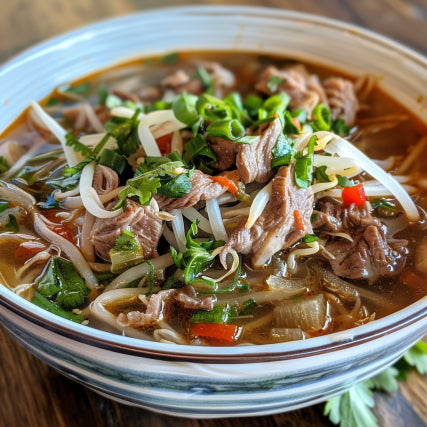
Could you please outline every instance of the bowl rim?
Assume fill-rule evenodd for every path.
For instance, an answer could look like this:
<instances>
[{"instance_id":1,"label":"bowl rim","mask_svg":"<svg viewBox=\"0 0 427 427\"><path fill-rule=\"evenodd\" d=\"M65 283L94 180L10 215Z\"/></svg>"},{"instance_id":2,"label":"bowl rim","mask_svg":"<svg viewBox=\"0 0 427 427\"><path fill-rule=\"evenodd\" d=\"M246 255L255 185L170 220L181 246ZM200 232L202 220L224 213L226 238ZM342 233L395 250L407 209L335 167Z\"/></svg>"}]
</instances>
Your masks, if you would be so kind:
<instances>
[{"instance_id":1,"label":"bowl rim","mask_svg":"<svg viewBox=\"0 0 427 427\"><path fill-rule=\"evenodd\" d=\"M181 345L161 343L122 336L78 324L54 315L34 305L3 286L0 286L0 306L26 320L40 327L67 338L89 345L120 353L149 358L214 364L264 362L297 359L353 347L375 340L419 322L423 322L427 325L427 296L392 314L358 327L306 340L282 343L248 346L222 347ZM400 55L417 63L427 70L427 58L418 52L392 39L356 25L329 18L301 12L259 6L219 5L164 7L142 11L99 21L48 39L25 50L3 63L0 69L0 78L15 68L23 65L33 57L45 54L60 44L66 42L76 41L104 28L111 23L124 25L129 20L143 20L159 14L209 14L211 18L233 13L246 14L274 21L295 20L348 33L394 51Z\"/></svg>"}]
</instances>

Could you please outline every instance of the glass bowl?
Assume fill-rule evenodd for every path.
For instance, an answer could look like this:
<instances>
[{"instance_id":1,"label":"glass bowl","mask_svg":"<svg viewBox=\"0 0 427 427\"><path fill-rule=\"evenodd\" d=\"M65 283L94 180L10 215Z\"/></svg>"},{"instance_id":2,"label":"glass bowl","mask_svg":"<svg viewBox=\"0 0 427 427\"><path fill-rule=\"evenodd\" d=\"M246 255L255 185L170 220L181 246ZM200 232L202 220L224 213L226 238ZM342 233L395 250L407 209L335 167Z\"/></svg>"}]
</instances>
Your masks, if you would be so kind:
<instances>
[{"instance_id":1,"label":"glass bowl","mask_svg":"<svg viewBox=\"0 0 427 427\"><path fill-rule=\"evenodd\" d=\"M427 332L427 297L391 315L353 329L303 341L255 346L216 347L180 346L123 337L71 322L44 311L0 285L0 319L5 328L29 351L65 375L112 399L167 414L199 418L261 415L293 410L325 400L348 389L351 385L374 375L395 361ZM426 122L427 59L413 51L381 36L354 26L307 14L264 8L229 6L201 6L154 10L100 22L52 39L26 51L0 68L0 129L5 128L33 99L38 100L48 95L54 87L95 71L129 59L182 50L221 50L271 53L327 65L355 76L370 73L380 76L380 86L422 120Z\"/></svg>"}]
</instances>

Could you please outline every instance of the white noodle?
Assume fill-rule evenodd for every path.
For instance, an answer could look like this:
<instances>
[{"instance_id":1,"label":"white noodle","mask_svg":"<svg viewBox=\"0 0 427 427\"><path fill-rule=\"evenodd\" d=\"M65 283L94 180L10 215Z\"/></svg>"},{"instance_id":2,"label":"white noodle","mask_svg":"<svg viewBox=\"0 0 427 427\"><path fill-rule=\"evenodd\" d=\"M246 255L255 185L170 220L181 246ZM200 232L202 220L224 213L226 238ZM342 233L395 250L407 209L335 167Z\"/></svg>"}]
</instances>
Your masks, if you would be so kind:
<instances>
[{"instance_id":1,"label":"white noodle","mask_svg":"<svg viewBox=\"0 0 427 427\"><path fill-rule=\"evenodd\" d=\"M180 130L181 129L182 129L187 126L186 125L176 120L172 121L167 121L158 125L154 126L153 127L151 131L154 138L157 139L161 137Z\"/></svg>"},{"instance_id":2,"label":"white noodle","mask_svg":"<svg viewBox=\"0 0 427 427\"><path fill-rule=\"evenodd\" d=\"M94 251L94 246L90 238L91 231L94 223L96 219L90 212L86 211L84 218L80 240L80 247L81 251L89 263L90 262L94 262L95 258Z\"/></svg>"},{"instance_id":3,"label":"white noodle","mask_svg":"<svg viewBox=\"0 0 427 427\"><path fill-rule=\"evenodd\" d=\"M34 197L20 188L14 185L9 183L1 182L0 185L0 197L9 201L12 201L25 209L30 212L34 210L36 203L36 201Z\"/></svg>"},{"instance_id":4,"label":"white noodle","mask_svg":"<svg viewBox=\"0 0 427 427\"><path fill-rule=\"evenodd\" d=\"M35 231L47 241L57 246L66 254L77 270L85 279L87 284L91 287L97 287L97 280L85 259L81 253L75 245L66 239L49 229L46 224L47 220L41 215L36 213L34 215L34 225Z\"/></svg>"},{"instance_id":5,"label":"white noodle","mask_svg":"<svg viewBox=\"0 0 427 427\"><path fill-rule=\"evenodd\" d=\"M146 263L142 263L130 268L121 274L117 277L106 287L106 291L122 288L127 284L135 280L144 276L150 272L150 266ZM170 254L166 254L150 260L155 270L162 268L166 268L174 263Z\"/></svg>"},{"instance_id":6,"label":"white noodle","mask_svg":"<svg viewBox=\"0 0 427 427\"><path fill-rule=\"evenodd\" d=\"M91 162L84 167L82 171L79 185L81 198L83 204L87 211L96 217L103 218L112 218L117 216L124 212L122 208L115 210L106 210L103 205L98 195L92 185L93 178L95 170L95 162Z\"/></svg>"},{"instance_id":7,"label":"white noodle","mask_svg":"<svg viewBox=\"0 0 427 427\"><path fill-rule=\"evenodd\" d=\"M232 218L238 216L249 216L251 207L242 207L244 208L240 208L227 210L222 214L223 218Z\"/></svg>"},{"instance_id":8,"label":"white noodle","mask_svg":"<svg viewBox=\"0 0 427 427\"><path fill-rule=\"evenodd\" d=\"M182 214L192 222L196 221L194 220L199 220L199 224L198 227L202 230L207 232L211 234L213 233L209 220L202 215L198 210L193 207L188 207L181 210Z\"/></svg>"},{"instance_id":9,"label":"white noodle","mask_svg":"<svg viewBox=\"0 0 427 427\"><path fill-rule=\"evenodd\" d=\"M306 256L314 254L318 252L320 248L319 244L316 240L315 242L311 242L306 244L311 247L307 248L301 249L295 249L290 252L288 257L287 259L287 263L288 267L291 272L295 272L296 268L296 262L295 258L298 256Z\"/></svg>"},{"instance_id":10,"label":"white noodle","mask_svg":"<svg viewBox=\"0 0 427 427\"><path fill-rule=\"evenodd\" d=\"M311 187L312 190L314 194L319 192L321 191L325 191L335 187L338 183L338 179L334 175L333 178L331 182L319 183L313 184Z\"/></svg>"},{"instance_id":11,"label":"white noodle","mask_svg":"<svg viewBox=\"0 0 427 427\"><path fill-rule=\"evenodd\" d=\"M211 223L212 232L216 240L222 240L226 241L228 238L222 219L220 209L217 200L214 198L206 201L206 210L208 214L210 225Z\"/></svg>"},{"instance_id":12,"label":"white noodle","mask_svg":"<svg viewBox=\"0 0 427 427\"><path fill-rule=\"evenodd\" d=\"M156 141L150 131L148 127L144 126L141 126L142 120L138 127L138 136L142 146L145 152L146 156L161 156L161 153L159 149Z\"/></svg>"},{"instance_id":13,"label":"white noodle","mask_svg":"<svg viewBox=\"0 0 427 427\"><path fill-rule=\"evenodd\" d=\"M386 187L394 195L401 205L410 221L418 221L420 217L416 206L409 195L405 190L394 178L394 177L375 164L371 159L349 142L341 138L337 137L325 147L325 151L345 157L351 157L358 162L361 168Z\"/></svg>"},{"instance_id":14,"label":"white noodle","mask_svg":"<svg viewBox=\"0 0 427 427\"><path fill-rule=\"evenodd\" d=\"M250 229L261 215L265 207L268 203L270 199L272 191L272 186L271 182L261 189L255 197L251 205L248 219L245 225L245 229Z\"/></svg>"},{"instance_id":15,"label":"white noodle","mask_svg":"<svg viewBox=\"0 0 427 427\"><path fill-rule=\"evenodd\" d=\"M66 145L66 131L51 117L44 111L38 103L31 101L32 107L37 115L40 119L45 125L55 136L60 142L66 157L68 165L72 167L78 164L83 158L79 153L75 152L73 148Z\"/></svg>"},{"instance_id":16,"label":"white noodle","mask_svg":"<svg viewBox=\"0 0 427 427\"><path fill-rule=\"evenodd\" d=\"M127 107L120 106L114 108L110 110L111 115L113 116L127 118L132 118L136 111L132 109ZM137 118L137 120L141 120L144 115L143 113L140 113Z\"/></svg>"},{"instance_id":17,"label":"white noodle","mask_svg":"<svg viewBox=\"0 0 427 427\"><path fill-rule=\"evenodd\" d=\"M174 209L170 213L176 217L172 220L172 227L178 247L179 251L181 252L185 252L186 250L186 237L183 218L181 211L182 210Z\"/></svg>"},{"instance_id":18,"label":"white noodle","mask_svg":"<svg viewBox=\"0 0 427 427\"><path fill-rule=\"evenodd\" d=\"M84 206L83 205L83 204L81 196L77 196L73 197L68 197L60 203L61 207L69 209L78 209ZM110 191L109 192L98 196L100 201L104 203L111 200L116 197L119 193L124 187L119 187L115 189Z\"/></svg>"},{"instance_id":19,"label":"white noodle","mask_svg":"<svg viewBox=\"0 0 427 427\"><path fill-rule=\"evenodd\" d=\"M396 172L396 173L401 174L407 172L407 171L411 166L421 155L425 148L427 144L427 136L425 136L419 140L414 146L410 147L410 151L403 162L401 164Z\"/></svg>"},{"instance_id":20,"label":"white noodle","mask_svg":"<svg viewBox=\"0 0 427 427\"><path fill-rule=\"evenodd\" d=\"M225 274L220 277L216 279L212 279L211 277L203 276L201 277L218 283L222 281L227 277L236 271L239 265L239 257L237 253L234 249L229 249L227 254L231 254L233 259L233 262L231 267ZM220 254L223 248L223 246L221 246L213 251L212 255L214 258L219 254Z\"/></svg>"},{"instance_id":21,"label":"white noodle","mask_svg":"<svg viewBox=\"0 0 427 427\"><path fill-rule=\"evenodd\" d=\"M163 226L163 235L169 244L175 248L175 250L178 250L178 247L176 239L174 234L169 228L166 223Z\"/></svg>"}]
</instances>

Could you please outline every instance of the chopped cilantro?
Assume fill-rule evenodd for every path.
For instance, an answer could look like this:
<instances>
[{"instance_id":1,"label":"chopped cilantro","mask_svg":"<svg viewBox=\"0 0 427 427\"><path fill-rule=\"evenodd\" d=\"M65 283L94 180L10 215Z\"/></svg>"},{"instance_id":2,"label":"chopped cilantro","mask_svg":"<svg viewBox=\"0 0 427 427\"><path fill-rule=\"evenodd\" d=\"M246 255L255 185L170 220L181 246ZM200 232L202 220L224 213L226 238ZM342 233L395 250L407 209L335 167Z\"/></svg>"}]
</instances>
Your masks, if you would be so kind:
<instances>
[{"instance_id":1,"label":"chopped cilantro","mask_svg":"<svg viewBox=\"0 0 427 427\"><path fill-rule=\"evenodd\" d=\"M16 233L19 231L19 227L15 216L11 214L8 215L9 221L5 226L4 225L3 231L9 231L15 233Z\"/></svg>"},{"instance_id":2,"label":"chopped cilantro","mask_svg":"<svg viewBox=\"0 0 427 427\"><path fill-rule=\"evenodd\" d=\"M161 58L161 62L165 63L166 64L176 64L179 60L179 54L174 52L164 56Z\"/></svg>"},{"instance_id":3,"label":"chopped cilantro","mask_svg":"<svg viewBox=\"0 0 427 427\"><path fill-rule=\"evenodd\" d=\"M287 165L291 162L294 152L293 147L293 141L285 135L280 134L272 151L273 156L272 157L271 166L272 168L280 166Z\"/></svg>"},{"instance_id":4,"label":"chopped cilantro","mask_svg":"<svg viewBox=\"0 0 427 427\"><path fill-rule=\"evenodd\" d=\"M331 128L332 131L337 134L341 136L348 135L350 131L350 127L348 126L342 118L338 118L340 119L335 120L332 125Z\"/></svg>"},{"instance_id":5,"label":"chopped cilantro","mask_svg":"<svg viewBox=\"0 0 427 427\"><path fill-rule=\"evenodd\" d=\"M313 160L314 148L317 138L314 134L310 139L308 145L308 149L307 154L303 156L298 152L299 156L296 159L294 170L295 174L295 181L297 185L301 188L308 188L311 184L312 180L313 168Z\"/></svg>"},{"instance_id":6,"label":"chopped cilantro","mask_svg":"<svg viewBox=\"0 0 427 427\"><path fill-rule=\"evenodd\" d=\"M357 181L349 180L347 177L343 176L337 175L338 183L339 186L344 187L351 187L356 185L357 183Z\"/></svg>"},{"instance_id":7,"label":"chopped cilantro","mask_svg":"<svg viewBox=\"0 0 427 427\"><path fill-rule=\"evenodd\" d=\"M302 239L303 242L305 243L309 243L320 240L319 239L319 237L313 234L306 234Z\"/></svg>"},{"instance_id":8,"label":"chopped cilantro","mask_svg":"<svg viewBox=\"0 0 427 427\"><path fill-rule=\"evenodd\" d=\"M315 168L315 170L314 175L317 182L330 182L329 176L326 173L327 166L323 165L325 166L319 166Z\"/></svg>"},{"instance_id":9,"label":"chopped cilantro","mask_svg":"<svg viewBox=\"0 0 427 427\"><path fill-rule=\"evenodd\" d=\"M80 306L85 302L85 298L90 292L90 288L87 287L84 280L80 276L71 262L60 257L52 258L46 271L38 283L38 291L44 296L57 302L63 309L71 309Z\"/></svg>"},{"instance_id":10,"label":"chopped cilantro","mask_svg":"<svg viewBox=\"0 0 427 427\"><path fill-rule=\"evenodd\" d=\"M268 80L267 85L268 88L271 93L273 93L277 92L278 89L281 84L286 82L286 79L280 78L279 76L275 75L271 75Z\"/></svg>"}]
</instances>

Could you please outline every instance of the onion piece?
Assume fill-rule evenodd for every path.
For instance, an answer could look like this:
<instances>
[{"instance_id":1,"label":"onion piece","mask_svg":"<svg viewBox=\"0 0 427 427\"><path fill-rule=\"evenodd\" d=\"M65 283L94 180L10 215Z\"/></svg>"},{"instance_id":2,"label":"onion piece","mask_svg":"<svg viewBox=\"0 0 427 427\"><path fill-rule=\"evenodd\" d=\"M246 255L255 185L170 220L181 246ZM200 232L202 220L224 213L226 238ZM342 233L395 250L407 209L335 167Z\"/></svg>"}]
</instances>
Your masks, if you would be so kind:
<instances>
[{"instance_id":1,"label":"onion piece","mask_svg":"<svg viewBox=\"0 0 427 427\"><path fill-rule=\"evenodd\" d=\"M145 152L146 156L153 156L158 157L162 155L159 149L156 141L150 131L148 127L141 126L141 121L138 127L138 136L142 146Z\"/></svg>"},{"instance_id":2,"label":"onion piece","mask_svg":"<svg viewBox=\"0 0 427 427\"><path fill-rule=\"evenodd\" d=\"M110 211L105 209L96 191L92 186L92 183L95 170L95 162L91 162L84 167L81 174L79 186L80 190L81 199L84 206L90 213L96 217L103 218L112 218L117 216L124 212L122 208L115 210Z\"/></svg>"},{"instance_id":3,"label":"onion piece","mask_svg":"<svg viewBox=\"0 0 427 427\"><path fill-rule=\"evenodd\" d=\"M216 199L211 199L206 201L206 210L208 214L209 220L212 230L214 236L216 240L221 240L226 241L228 238L222 219L220 209L218 203Z\"/></svg>"},{"instance_id":4,"label":"onion piece","mask_svg":"<svg viewBox=\"0 0 427 427\"><path fill-rule=\"evenodd\" d=\"M68 257L82 277L83 277L88 285L92 288L96 287L98 284L96 278L85 259L77 247L69 241L48 228L46 223L49 222L41 215L35 212L34 217L34 228L37 233L46 240L60 248Z\"/></svg>"},{"instance_id":5,"label":"onion piece","mask_svg":"<svg viewBox=\"0 0 427 427\"><path fill-rule=\"evenodd\" d=\"M299 328L273 328L271 331L271 337L272 341L277 342L286 342L302 340L308 336Z\"/></svg>"},{"instance_id":6,"label":"onion piece","mask_svg":"<svg viewBox=\"0 0 427 427\"><path fill-rule=\"evenodd\" d=\"M341 138L337 137L325 147L325 151L345 157L350 157L356 160L360 164L361 168L386 187L400 203L407 216L410 221L418 221L420 217L416 206L409 195L405 190L394 178L394 177L385 171L351 143Z\"/></svg>"},{"instance_id":7,"label":"onion piece","mask_svg":"<svg viewBox=\"0 0 427 427\"><path fill-rule=\"evenodd\" d=\"M277 327L292 328L300 328L304 331L317 331L322 329L326 326L327 320L327 303L323 294L321 294L314 296L304 297L295 301L286 302L274 308L275 322Z\"/></svg>"},{"instance_id":8,"label":"onion piece","mask_svg":"<svg viewBox=\"0 0 427 427\"><path fill-rule=\"evenodd\" d=\"M127 107L120 106L114 108L110 110L110 114L113 116L125 118L132 118L136 111L132 109ZM143 113L140 113L137 118L137 120L141 120L144 115Z\"/></svg>"},{"instance_id":9,"label":"onion piece","mask_svg":"<svg viewBox=\"0 0 427 427\"><path fill-rule=\"evenodd\" d=\"M304 280L295 280L285 279L281 277L274 275L270 275L266 280L266 282L269 286L270 290L282 290L286 295L286 296L290 298L303 293L307 291L307 287L304 282Z\"/></svg>"},{"instance_id":10,"label":"onion piece","mask_svg":"<svg viewBox=\"0 0 427 427\"><path fill-rule=\"evenodd\" d=\"M208 233L213 234L212 228L210 223L208 219L203 216L198 210L193 207L188 207L181 210L182 214L192 222L196 221L194 220L199 220L199 222L198 227L202 230Z\"/></svg>"},{"instance_id":11,"label":"onion piece","mask_svg":"<svg viewBox=\"0 0 427 427\"><path fill-rule=\"evenodd\" d=\"M127 270L114 279L105 289L105 291L109 291L125 287L129 283L150 273L150 266L146 263L141 263ZM163 269L173 264L174 263L170 254L166 254L150 260L155 270L161 268Z\"/></svg>"},{"instance_id":12,"label":"onion piece","mask_svg":"<svg viewBox=\"0 0 427 427\"><path fill-rule=\"evenodd\" d=\"M268 203L270 199L272 191L272 186L271 182L261 189L255 197L251 205L248 219L245 225L245 229L250 229L261 215L265 207Z\"/></svg>"},{"instance_id":13,"label":"onion piece","mask_svg":"<svg viewBox=\"0 0 427 427\"><path fill-rule=\"evenodd\" d=\"M186 238L183 217L181 211L177 209L173 209L170 213L176 217L172 220L172 228L175 236L179 251L181 252L185 252L186 250Z\"/></svg>"},{"instance_id":14,"label":"onion piece","mask_svg":"<svg viewBox=\"0 0 427 427\"><path fill-rule=\"evenodd\" d=\"M34 101L31 101L32 108L40 119L59 141L60 142L66 157L68 165L72 167L78 164L83 158L80 154L79 154L71 147L66 145L66 136L67 132L50 116L45 112L39 104Z\"/></svg>"}]
</instances>

